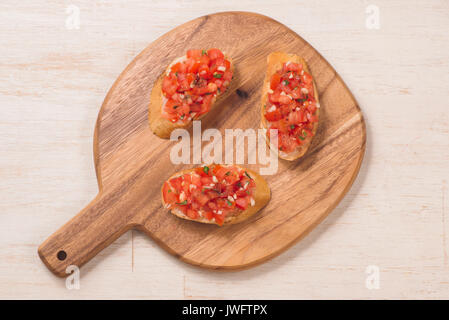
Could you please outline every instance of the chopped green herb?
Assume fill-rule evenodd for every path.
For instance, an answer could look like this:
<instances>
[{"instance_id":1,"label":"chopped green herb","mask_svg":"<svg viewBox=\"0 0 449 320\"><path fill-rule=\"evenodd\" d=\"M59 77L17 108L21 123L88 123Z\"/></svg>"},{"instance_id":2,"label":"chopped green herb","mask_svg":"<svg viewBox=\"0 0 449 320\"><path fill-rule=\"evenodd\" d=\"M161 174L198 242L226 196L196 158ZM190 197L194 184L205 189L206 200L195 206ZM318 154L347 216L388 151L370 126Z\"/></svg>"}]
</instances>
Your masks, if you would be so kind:
<instances>
[{"instance_id":1,"label":"chopped green herb","mask_svg":"<svg viewBox=\"0 0 449 320\"><path fill-rule=\"evenodd\" d=\"M250 194L250 193L247 189L246 192L249 196Z\"/></svg>"},{"instance_id":2,"label":"chopped green herb","mask_svg":"<svg viewBox=\"0 0 449 320\"><path fill-rule=\"evenodd\" d=\"M308 99L296 99L296 101L302 103L306 101Z\"/></svg>"},{"instance_id":3,"label":"chopped green herb","mask_svg":"<svg viewBox=\"0 0 449 320\"><path fill-rule=\"evenodd\" d=\"M252 178L245 170L245 174L248 178L252 180Z\"/></svg>"},{"instance_id":4,"label":"chopped green herb","mask_svg":"<svg viewBox=\"0 0 449 320\"><path fill-rule=\"evenodd\" d=\"M168 193L171 193L173 191L170 189L169 188Z\"/></svg>"},{"instance_id":5,"label":"chopped green herb","mask_svg":"<svg viewBox=\"0 0 449 320\"><path fill-rule=\"evenodd\" d=\"M227 176L231 175L230 174L230 171L229 171L224 174Z\"/></svg>"},{"instance_id":6,"label":"chopped green herb","mask_svg":"<svg viewBox=\"0 0 449 320\"><path fill-rule=\"evenodd\" d=\"M242 187L241 183L239 180L236 184L238 188L239 186L239 188Z\"/></svg>"},{"instance_id":7,"label":"chopped green herb","mask_svg":"<svg viewBox=\"0 0 449 320\"><path fill-rule=\"evenodd\" d=\"M222 74L216 73L212 76L214 76L214 78L221 78L222 76Z\"/></svg>"},{"instance_id":8,"label":"chopped green herb","mask_svg":"<svg viewBox=\"0 0 449 320\"><path fill-rule=\"evenodd\" d=\"M284 80L283 82L285 86L289 85L289 81L288 80Z\"/></svg>"},{"instance_id":9,"label":"chopped green herb","mask_svg":"<svg viewBox=\"0 0 449 320\"><path fill-rule=\"evenodd\" d=\"M231 206L232 206L232 203L228 200L226 200L228 205Z\"/></svg>"},{"instance_id":10,"label":"chopped green herb","mask_svg":"<svg viewBox=\"0 0 449 320\"><path fill-rule=\"evenodd\" d=\"M173 106L173 109L175 109L179 107L180 106L177 105Z\"/></svg>"},{"instance_id":11,"label":"chopped green herb","mask_svg":"<svg viewBox=\"0 0 449 320\"><path fill-rule=\"evenodd\" d=\"M187 204L187 200L182 201L184 202L177 203L175 204L182 205L186 205Z\"/></svg>"},{"instance_id":12,"label":"chopped green herb","mask_svg":"<svg viewBox=\"0 0 449 320\"><path fill-rule=\"evenodd\" d=\"M204 166L203 169L203 170L207 175L209 171L209 167L208 166Z\"/></svg>"},{"instance_id":13,"label":"chopped green herb","mask_svg":"<svg viewBox=\"0 0 449 320\"><path fill-rule=\"evenodd\" d=\"M304 139L305 141L305 137L301 136L299 136L299 139L303 141Z\"/></svg>"},{"instance_id":14,"label":"chopped green herb","mask_svg":"<svg viewBox=\"0 0 449 320\"><path fill-rule=\"evenodd\" d=\"M207 51L203 49L202 51L202 55L207 55Z\"/></svg>"},{"instance_id":15,"label":"chopped green herb","mask_svg":"<svg viewBox=\"0 0 449 320\"><path fill-rule=\"evenodd\" d=\"M175 76L178 76L178 72L175 72Z\"/></svg>"},{"instance_id":16,"label":"chopped green herb","mask_svg":"<svg viewBox=\"0 0 449 320\"><path fill-rule=\"evenodd\" d=\"M295 125L291 125L290 128L293 129L295 128Z\"/></svg>"},{"instance_id":17,"label":"chopped green herb","mask_svg":"<svg viewBox=\"0 0 449 320\"><path fill-rule=\"evenodd\" d=\"M185 115L183 114L180 118L182 121L184 119Z\"/></svg>"}]
</instances>

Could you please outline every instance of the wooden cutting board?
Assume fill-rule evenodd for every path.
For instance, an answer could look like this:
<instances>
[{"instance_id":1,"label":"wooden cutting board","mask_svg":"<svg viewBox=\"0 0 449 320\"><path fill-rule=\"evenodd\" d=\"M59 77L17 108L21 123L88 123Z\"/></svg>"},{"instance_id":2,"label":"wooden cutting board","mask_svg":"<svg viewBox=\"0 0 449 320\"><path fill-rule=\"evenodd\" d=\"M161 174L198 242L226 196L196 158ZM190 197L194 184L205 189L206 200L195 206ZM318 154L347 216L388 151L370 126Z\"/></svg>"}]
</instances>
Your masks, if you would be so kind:
<instances>
[{"instance_id":1,"label":"wooden cutting board","mask_svg":"<svg viewBox=\"0 0 449 320\"><path fill-rule=\"evenodd\" d=\"M258 14L243 12L226 12L201 17L177 27L152 43L134 59L118 78L105 98L97 120L94 139L94 156L100 194L77 215L47 239L39 248L39 255L48 268L58 276L66 276L66 268L70 265L81 266L130 228L136 228L146 233L162 247L184 261L198 266L215 269L234 269L247 267L266 261L285 250L304 236L331 212L349 189L357 174L364 154L366 139L365 124L360 110L353 96L337 73L316 50L289 28L270 18ZM266 57L272 50L298 54L306 60L315 79L320 97L321 109L319 129L307 154L301 159L291 162L279 160L278 174L265 177L271 188L273 198L261 212L241 224L220 227L196 223L180 219L170 214L161 206L160 191L163 182L173 173L195 165L173 165L170 160L170 150L177 142L158 138L150 131L148 119L148 103L153 84L170 62L177 57L184 55L187 49L218 47L232 57L236 68L235 75L227 96L202 122L202 128L217 128L224 134L224 128L259 129L261 88L266 68ZM245 165L252 170L260 169L257 165Z\"/></svg>"}]
</instances>

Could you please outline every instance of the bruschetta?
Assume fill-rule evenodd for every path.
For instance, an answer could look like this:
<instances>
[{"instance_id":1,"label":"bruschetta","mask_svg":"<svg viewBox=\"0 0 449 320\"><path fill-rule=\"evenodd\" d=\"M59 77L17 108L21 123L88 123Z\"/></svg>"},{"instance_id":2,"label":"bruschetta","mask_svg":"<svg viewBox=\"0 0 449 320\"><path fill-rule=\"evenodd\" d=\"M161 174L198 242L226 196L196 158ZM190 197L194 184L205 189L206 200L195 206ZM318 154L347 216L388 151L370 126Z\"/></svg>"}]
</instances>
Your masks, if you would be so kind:
<instances>
[{"instance_id":1,"label":"bruschetta","mask_svg":"<svg viewBox=\"0 0 449 320\"><path fill-rule=\"evenodd\" d=\"M301 157L306 153L317 130L318 125L320 105L316 86L304 59L294 54L289 54L281 52L273 52L267 58L267 70L263 87L261 111L261 124L264 129L278 129L278 154L280 158L287 160L295 160ZM267 130L267 138L269 143L270 135L270 130Z\"/></svg>"},{"instance_id":2,"label":"bruschetta","mask_svg":"<svg viewBox=\"0 0 449 320\"><path fill-rule=\"evenodd\" d=\"M170 177L162 186L162 203L165 208L170 209L171 213L181 218L203 223L222 225L239 223L253 215L266 205L270 199L271 193L267 183L261 176L254 172L235 165L223 165L216 164L208 166L204 166L179 172Z\"/></svg>"},{"instance_id":3,"label":"bruschetta","mask_svg":"<svg viewBox=\"0 0 449 320\"><path fill-rule=\"evenodd\" d=\"M207 50L188 50L185 56L175 59L158 79L154 84L151 95L149 109L149 120L152 131L158 136L162 138L169 138L172 131L177 128L181 128L190 127L192 120L199 120L213 108L216 100L222 97L229 86L233 76L233 66L231 58L225 56L221 50L214 48Z\"/></svg>"}]
</instances>

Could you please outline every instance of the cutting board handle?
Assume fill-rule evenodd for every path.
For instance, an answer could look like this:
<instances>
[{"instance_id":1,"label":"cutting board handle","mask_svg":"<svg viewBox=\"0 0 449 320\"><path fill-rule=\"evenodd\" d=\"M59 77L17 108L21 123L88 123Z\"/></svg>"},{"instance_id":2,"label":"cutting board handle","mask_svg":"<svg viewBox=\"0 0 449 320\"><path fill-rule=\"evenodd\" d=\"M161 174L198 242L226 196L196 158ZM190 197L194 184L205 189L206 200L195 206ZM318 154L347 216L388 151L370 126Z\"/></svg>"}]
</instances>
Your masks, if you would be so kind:
<instances>
[{"instance_id":1,"label":"cutting board handle","mask_svg":"<svg viewBox=\"0 0 449 320\"><path fill-rule=\"evenodd\" d=\"M133 226L128 220L130 216L125 199L115 194L107 194L101 193L77 215L64 225L41 244L38 250L39 256L48 268L57 276L64 277L69 274L65 272L69 266L75 266L80 267L86 263L104 248Z\"/></svg>"}]
</instances>

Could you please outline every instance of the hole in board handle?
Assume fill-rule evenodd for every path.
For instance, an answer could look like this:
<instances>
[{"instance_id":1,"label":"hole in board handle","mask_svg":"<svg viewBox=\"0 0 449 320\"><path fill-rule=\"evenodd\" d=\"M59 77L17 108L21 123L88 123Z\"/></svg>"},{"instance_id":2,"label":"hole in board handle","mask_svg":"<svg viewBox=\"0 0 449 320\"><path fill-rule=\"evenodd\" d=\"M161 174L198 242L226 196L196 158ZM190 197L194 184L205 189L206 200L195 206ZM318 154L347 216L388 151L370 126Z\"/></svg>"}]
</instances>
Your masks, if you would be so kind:
<instances>
[{"instance_id":1,"label":"hole in board handle","mask_svg":"<svg viewBox=\"0 0 449 320\"><path fill-rule=\"evenodd\" d=\"M62 250L57 253L57 257L60 261L64 261L66 259L67 255L68 254L64 251Z\"/></svg>"}]
</instances>

